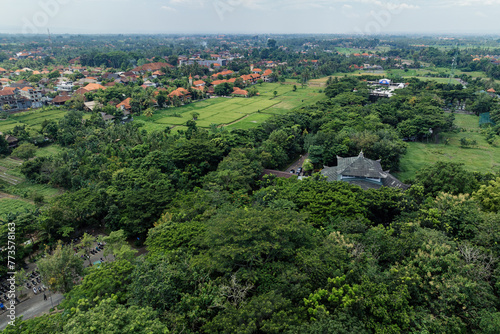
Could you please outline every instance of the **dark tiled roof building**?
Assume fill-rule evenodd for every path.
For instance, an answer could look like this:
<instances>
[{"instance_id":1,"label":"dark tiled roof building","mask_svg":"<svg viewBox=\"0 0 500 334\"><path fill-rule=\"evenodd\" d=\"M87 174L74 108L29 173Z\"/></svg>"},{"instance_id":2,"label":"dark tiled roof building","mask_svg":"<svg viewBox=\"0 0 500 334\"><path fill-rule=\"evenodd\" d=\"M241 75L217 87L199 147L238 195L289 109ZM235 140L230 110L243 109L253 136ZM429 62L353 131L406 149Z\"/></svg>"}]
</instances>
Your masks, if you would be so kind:
<instances>
[{"instance_id":1,"label":"dark tiled roof building","mask_svg":"<svg viewBox=\"0 0 500 334\"><path fill-rule=\"evenodd\" d=\"M383 186L388 187L397 188L405 190L409 188L409 186L401 182L389 173L389 171L383 171L379 160L375 161L364 157L363 152L362 152L356 157L351 157L347 158L337 157L338 161L338 165L335 167L326 167L321 172L322 175L326 176L328 181L343 181L355 185L357 185L366 190L369 189L378 189Z\"/></svg>"}]
</instances>

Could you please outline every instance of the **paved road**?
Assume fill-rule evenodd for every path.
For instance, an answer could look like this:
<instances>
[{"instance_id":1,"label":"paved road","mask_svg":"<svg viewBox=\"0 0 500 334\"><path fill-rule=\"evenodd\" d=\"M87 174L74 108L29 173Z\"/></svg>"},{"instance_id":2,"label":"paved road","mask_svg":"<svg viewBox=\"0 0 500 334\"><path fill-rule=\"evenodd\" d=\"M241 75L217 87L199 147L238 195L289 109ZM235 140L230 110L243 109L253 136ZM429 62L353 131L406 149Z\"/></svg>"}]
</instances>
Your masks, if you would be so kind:
<instances>
[{"instance_id":1,"label":"paved road","mask_svg":"<svg viewBox=\"0 0 500 334\"><path fill-rule=\"evenodd\" d=\"M16 306L16 318L23 316L24 320L43 315L49 313L50 309L58 305L65 298L61 293L52 294L52 302L50 298L44 301L43 293L35 295L31 289L25 289L24 293L28 292L28 298L17 305ZM99 261L102 256L105 261L112 261L114 256L110 255L104 258L102 250L95 255L92 255L90 259L92 263ZM0 313L0 330L3 330L8 325L9 319L6 312ZM26 271L27 273L37 269L36 263L29 263ZM86 258L84 262L85 267L89 265L89 262ZM51 293L47 291L44 293L49 297Z\"/></svg>"},{"instance_id":2,"label":"paved road","mask_svg":"<svg viewBox=\"0 0 500 334\"><path fill-rule=\"evenodd\" d=\"M292 169L296 172L298 167L302 167L304 162L308 157L308 153L302 156L296 161L289 166L286 170L286 172L290 172Z\"/></svg>"},{"instance_id":3,"label":"paved road","mask_svg":"<svg viewBox=\"0 0 500 334\"><path fill-rule=\"evenodd\" d=\"M52 305L50 298L44 300L43 293L26 300L17 305L16 306L16 318L23 316L24 320L28 319L48 313L53 304L55 306L59 304L65 297L61 294L57 293L52 295ZM8 312L6 312L0 315L0 331L6 328L10 320L11 319L7 318ZM47 296L49 297L51 293L46 292Z\"/></svg>"}]
</instances>

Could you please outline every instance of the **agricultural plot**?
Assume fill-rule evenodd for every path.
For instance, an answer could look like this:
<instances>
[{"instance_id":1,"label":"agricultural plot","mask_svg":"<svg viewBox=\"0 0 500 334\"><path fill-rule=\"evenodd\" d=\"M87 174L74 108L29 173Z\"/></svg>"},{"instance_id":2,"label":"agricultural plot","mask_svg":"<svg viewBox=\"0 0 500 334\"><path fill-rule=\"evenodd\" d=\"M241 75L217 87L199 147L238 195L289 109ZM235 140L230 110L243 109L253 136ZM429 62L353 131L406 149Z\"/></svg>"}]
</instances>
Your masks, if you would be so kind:
<instances>
[{"instance_id":1,"label":"agricultural plot","mask_svg":"<svg viewBox=\"0 0 500 334\"><path fill-rule=\"evenodd\" d=\"M13 114L6 120L0 120L0 132L5 132L10 130L19 125L26 125L31 127L37 130L41 130L41 124L46 120L54 120L56 121L64 117L64 116L68 111L65 109L40 109L36 110ZM89 114L84 114L84 119L89 119L91 115Z\"/></svg>"},{"instance_id":2,"label":"agricultural plot","mask_svg":"<svg viewBox=\"0 0 500 334\"><path fill-rule=\"evenodd\" d=\"M228 129L247 129L252 128L262 123L266 120L273 116L274 115L261 113L256 113L251 115L250 115L235 123L227 126Z\"/></svg>"},{"instance_id":3,"label":"agricultural plot","mask_svg":"<svg viewBox=\"0 0 500 334\"><path fill-rule=\"evenodd\" d=\"M20 199L13 198L7 197L0 197L0 219L5 219L9 213L15 214L14 213L24 212L28 210L33 210L35 207L35 205L27 201Z\"/></svg>"},{"instance_id":4,"label":"agricultural plot","mask_svg":"<svg viewBox=\"0 0 500 334\"><path fill-rule=\"evenodd\" d=\"M2 189L0 193L0 213L17 212L16 210L22 210L33 207L32 200L38 196L42 196L47 200L50 198L62 193L62 191L47 185L35 184L26 181L21 171L22 161L8 157L0 160L0 185ZM63 150L57 145L53 145L36 150L36 156L47 156L57 154Z\"/></svg>"},{"instance_id":5,"label":"agricultural plot","mask_svg":"<svg viewBox=\"0 0 500 334\"><path fill-rule=\"evenodd\" d=\"M473 115L463 115L457 114L455 124L466 131L463 132L442 134L441 139L439 144L423 143L418 142L410 143L407 152L401 161L400 171L397 176L402 180L413 178L418 170L426 165L433 164L439 161L464 163L466 169L483 173L500 171L500 147L498 146L500 139L497 138L496 145L491 145L486 142L485 137L481 134L478 122L479 118ZM465 148L460 147L460 138L465 138L475 140L479 144L475 147ZM448 145L444 144L448 138Z\"/></svg>"},{"instance_id":6,"label":"agricultural plot","mask_svg":"<svg viewBox=\"0 0 500 334\"><path fill-rule=\"evenodd\" d=\"M297 90L293 92L293 85L282 85L278 83L265 83L256 86L259 91L259 95L251 98L215 98L193 103L177 108L169 108L157 111L152 117L148 118L144 116L134 117L135 121L141 123L146 131L162 130L168 127L178 128L185 125L187 121L191 120L193 111L198 113L197 126L207 128L214 124L218 126L225 125L230 125L229 128L248 128L257 126L261 122L275 114L283 114L295 108L314 103L324 98L324 94L319 89L309 87L301 88L299 84ZM237 126L238 121L246 122L240 126ZM276 90L277 96L273 97Z\"/></svg>"},{"instance_id":7,"label":"agricultural plot","mask_svg":"<svg viewBox=\"0 0 500 334\"><path fill-rule=\"evenodd\" d=\"M15 126L19 125L19 123L17 121L9 119L5 120L0 120L0 132L4 132L4 133L10 130L14 129Z\"/></svg>"}]
</instances>

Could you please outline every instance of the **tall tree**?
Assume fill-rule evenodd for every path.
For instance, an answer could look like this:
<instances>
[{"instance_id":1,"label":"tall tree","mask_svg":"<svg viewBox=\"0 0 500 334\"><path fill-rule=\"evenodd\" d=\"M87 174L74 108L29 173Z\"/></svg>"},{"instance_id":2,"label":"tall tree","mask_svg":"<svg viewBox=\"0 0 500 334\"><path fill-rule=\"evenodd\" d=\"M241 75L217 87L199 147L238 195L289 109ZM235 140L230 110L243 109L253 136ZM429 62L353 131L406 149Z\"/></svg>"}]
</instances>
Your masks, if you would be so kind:
<instances>
[{"instance_id":1,"label":"tall tree","mask_svg":"<svg viewBox=\"0 0 500 334\"><path fill-rule=\"evenodd\" d=\"M63 246L60 241L52 254L46 254L46 256L38 261L38 267L42 278L45 284L53 291L57 291L63 293L69 292L74 285L77 278L83 274L83 262L81 258L74 255L74 252L71 246Z\"/></svg>"}]
</instances>

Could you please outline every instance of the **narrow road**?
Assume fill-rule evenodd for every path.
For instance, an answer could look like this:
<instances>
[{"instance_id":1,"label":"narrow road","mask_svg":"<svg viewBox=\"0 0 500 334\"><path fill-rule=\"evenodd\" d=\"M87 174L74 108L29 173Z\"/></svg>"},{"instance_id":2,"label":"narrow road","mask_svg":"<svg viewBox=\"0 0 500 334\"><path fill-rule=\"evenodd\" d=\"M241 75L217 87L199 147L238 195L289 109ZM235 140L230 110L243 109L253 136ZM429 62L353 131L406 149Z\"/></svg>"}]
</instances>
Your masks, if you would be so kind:
<instances>
[{"instance_id":1,"label":"narrow road","mask_svg":"<svg viewBox=\"0 0 500 334\"><path fill-rule=\"evenodd\" d=\"M29 298L16 305L16 319L23 315L23 320L25 320L43 315L44 314L48 314L51 308L57 306L64 298L64 294L56 293L52 294L52 302L50 296L52 292L44 291L48 298L46 301L43 297L44 293L42 293L35 295L31 289L25 289ZM113 256L108 254L107 258L103 256L103 250L94 255L91 255L90 260L92 264L100 261L101 256L105 261L109 262L114 260ZM6 328L10 320L7 316L8 312L4 311L0 311L0 331ZM29 263L26 272L30 272L33 270L37 269L36 263ZM89 260L85 259L84 264L85 268L89 266Z\"/></svg>"},{"instance_id":2,"label":"narrow road","mask_svg":"<svg viewBox=\"0 0 500 334\"><path fill-rule=\"evenodd\" d=\"M49 313L50 309L52 305L57 306L65 298L61 293L52 294L52 304L50 298L44 301L43 292L26 300L17 305L16 306L16 318L23 316L24 320L28 319L45 314ZM7 316L9 312L5 312L0 315L0 331L6 328L10 320ZM51 295L47 290L46 293L47 297Z\"/></svg>"},{"instance_id":3,"label":"narrow road","mask_svg":"<svg viewBox=\"0 0 500 334\"><path fill-rule=\"evenodd\" d=\"M302 167L304 162L308 157L308 153L304 155L303 155L296 161L289 166L286 170L286 172L290 172L292 169L296 172L298 167Z\"/></svg>"}]
</instances>

